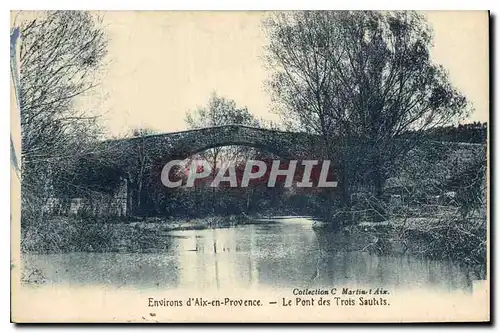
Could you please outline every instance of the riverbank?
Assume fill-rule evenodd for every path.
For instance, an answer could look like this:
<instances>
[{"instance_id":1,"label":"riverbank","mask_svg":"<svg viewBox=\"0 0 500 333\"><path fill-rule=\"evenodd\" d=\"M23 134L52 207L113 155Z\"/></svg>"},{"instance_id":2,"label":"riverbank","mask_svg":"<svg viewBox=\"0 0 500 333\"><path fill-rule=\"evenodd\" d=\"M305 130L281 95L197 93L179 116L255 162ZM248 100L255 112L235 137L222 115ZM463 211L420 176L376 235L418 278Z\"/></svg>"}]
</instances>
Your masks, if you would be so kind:
<instances>
[{"instance_id":1,"label":"riverbank","mask_svg":"<svg viewBox=\"0 0 500 333\"><path fill-rule=\"evenodd\" d=\"M59 216L50 217L40 224L28 226L23 230L21 240L21 251L28 253L53 253L76 252L151 252L167 248L170 244L167 236L168 232L179 230L200 230L210 228L222 228L245 224L252 219L247 216L241 216L232 215L228 216L210 216L202 218L159 218L155 217L118 219L101 219Z\"/></svg>"},{"instance_id":2,"label":"riverbank","mask_svg":"<svg viewBox=\"0 0 500 333\"><path fill-rule=\"evenodd\" d=\"M21 246L23 252L39 254L52 253L85 252L150 253L168 249L171 245L171 237L167 234L172 231L187 230L201 230L211 228L223 228L252 223L279 223L283 218L261 214L257 216L253 215L210 216L202 218L157 218L159 217L96 220L73 217L52 217L38 226L33 225L23 230ZM480 272L479 276L484 276L486 269L486 225L458 219L406 218L408 219L394 219L384 222L364 222L346 226L338 230L330 230L331 225L314 219L313 228L323 248L333 253L337 251L367 252L379 255L404 255L408 254L436 259L450 259L473 267ZM300 217L307 220L311 217Z\"/></svg>"},{"instance_id":3,"label":"riverbank","mask_svg":"<svg viewBox=\"0 0 500 333\"><path fill-rule=\"evenodd\" d=\"M486 278L486 232L487 232L485 219L477 216L470 216L466 218L456 216L443 218L395 218L382 222L364 222L353 225L349 225L335 231L329 230L329 224L319 222L315 224L318 237L328 251L334 253L339 251L358 252L366 252L378 255L408 255L438 260L452 260L471 269L478 280Z\"/></svg>"}]
</instances>

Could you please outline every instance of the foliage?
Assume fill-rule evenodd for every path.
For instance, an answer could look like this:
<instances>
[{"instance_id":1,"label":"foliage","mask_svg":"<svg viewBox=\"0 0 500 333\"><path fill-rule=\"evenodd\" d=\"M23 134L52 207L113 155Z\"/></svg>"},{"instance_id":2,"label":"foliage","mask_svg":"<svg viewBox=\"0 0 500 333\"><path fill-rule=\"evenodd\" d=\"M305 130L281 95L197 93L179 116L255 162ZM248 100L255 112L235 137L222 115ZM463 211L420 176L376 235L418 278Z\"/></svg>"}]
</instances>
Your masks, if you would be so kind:
<instances>
[{"instance_id":1,"label":"foliage","mask_svg":"<svg viewBox=\"0 0 500 333\"><path fill-rule=\"evenodd\" d=\"M400 165L405 181L399 184L400 193L390 209L392 219L400 222L396 229L398 236L407 246L410 251L434 258L450 258L478 267L484 272L486 260L487 228L486 204L487 182L486 178L487 162L484 147L477 145L441 144L426 148L416 152ZM419 163L409 163L410 159L419 161Z\"/></svg>"},{"instance_id":2,"label":"foliage","mask_svg":"<svg viewBox=\"0 0 500 333\"><path fill-rule=\"evenodd\" d=\"M466 99L451 84L444 68L432 63L429 52L432 41L431 31L423 17L415 12L337 11L301 11L274 14L264 23L269 41L267 48L267 62L273 73L269 85L276 108L291 125L322 136L329 150L330 156L340 157L344 204L349 204L351 187L357 182L371 181L375 197L380 197L392 162L413 147L423 131L455 121L467 114Z\"/></svg>"},{"instance_id":3,"label":"foliage","mask_svg":"<svg viewBox=\"0 0 500 333\"><path fill-rule=\"evenodd\" d=\"M480 143L485 144L487 140L487 123L474 122L472 123L460 124L456 126L448 126L438 127L433 129L426 132L425 136L429 139L437 141L463 142L472 143Z\"/></svg>"}]
</instances>

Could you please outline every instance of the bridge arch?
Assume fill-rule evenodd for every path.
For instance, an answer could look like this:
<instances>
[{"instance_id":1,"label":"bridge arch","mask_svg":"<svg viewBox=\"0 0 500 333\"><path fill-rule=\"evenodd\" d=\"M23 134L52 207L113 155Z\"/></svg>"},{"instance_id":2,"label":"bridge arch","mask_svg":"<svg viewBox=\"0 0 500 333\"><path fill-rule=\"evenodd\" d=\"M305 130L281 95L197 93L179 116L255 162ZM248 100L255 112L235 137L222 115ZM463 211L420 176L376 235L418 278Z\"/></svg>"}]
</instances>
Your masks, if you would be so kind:
<instances>
[{"instance_id":1,"label":"bridge arch","mask_svg":"<svg viewBox=\"0 0 500 333\"><path fill-rule=\"evenodd\" d=\"M133 151L140 147L159 158L163 163L176 159L183 159L205 150L218 147L236 145L258 148L272 153L284 159L296 159L321 157L319 141L317 136L304 133L288 132L258 128L240 125L226 125L215 127L203 128L171 133L151 135L123 140L122 151Z\"/></svg>"},{"instance_id":2,"label":"bridge arch","mask_svg":"<svg viewBox=\"0 0 500 333\"><path fill-rule=\"evenodd\" d=\"M119 200L123 201L126 208L127 214L133 214L139 206L141 191L142 178L162 186L161 179L161 173L166 163L172 160L183 160L199 152L212 148L231 145L239 145L259 148L272 153L283 159L295 159L299 160L308 159L324 159L323 146L319 136L298 132L288 132L237 125L222 126L196 129L172 133L156 134L139 137L105 141L102 148L91 164L97 164L103 162L113 176L117 178L112 184L123 184L118 186L111 186L108 192ZM111 176L92 171L98 179L111 177ZM141 177L137 170L141 170Z\"/></svg>"}]
</instances>

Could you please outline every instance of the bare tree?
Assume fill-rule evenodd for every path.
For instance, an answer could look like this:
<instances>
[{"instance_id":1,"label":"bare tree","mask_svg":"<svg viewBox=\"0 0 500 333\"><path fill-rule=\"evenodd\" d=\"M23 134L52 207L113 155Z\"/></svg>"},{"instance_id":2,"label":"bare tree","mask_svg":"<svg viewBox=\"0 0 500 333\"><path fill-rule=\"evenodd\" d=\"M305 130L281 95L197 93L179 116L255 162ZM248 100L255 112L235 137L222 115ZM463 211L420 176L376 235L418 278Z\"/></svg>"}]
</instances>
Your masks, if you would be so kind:
<instances>
[{"instance_id":1,"label":"bare tree","mask_svg":"<svg viewBox=\"0 0 500 333\"><path fill-rule=\"evenodd\" d=\"M370 182L375 196L380 198L388 170L395 158L411 149L423 131L455 121L466 114L466 99L453 88L443 68L432 63L429 52L432 42L431 30L422 16L413 12L372 12L301 11L275 14L267 19L264 24L269 40L266 58L268 66L273 72L269 85L277 111L284 115L291 125L321 135L324 139L330 158L338 160L339 164L343 203L349 205L350 189L357 178Z\"/></svg>"},{"instance_id":2,"label":"bare tree","mask_svg":"<svg viewBox=\"0 0 500 333\"><path fill-rule=\"evenodd\" d=\"M33 213L42 211L42 201L46 200L50 194L52 186L49 180L60 170L68 171L78 161L78 157L94 149L93 142L99 137L100 129L96 121L97 115L90 110L80 109L75 106L75 100L93 89L98 84L99 74L106 53L107 43L100 16L84 11L51 11L35 13L35 17L20 21L21 40L20 55L20 98L23 172L22 176L23 198L23 207L33 206ZM19 17L29 17L24 14Z\"/></svg>"},{"instance_id":3,"label":"bare tree","mask_svg":"<svg viewBox=\"0 0 500 333\"><path fill-rule=\"evenodd\" d=\"M21 91L20 96L23 157L30 160L51 156L50 149L57 145L61 146L67 144L60 138L65 138L73 126L81 126L85 122L91 122L93 118L82 112L77 113L74 107L75 98L89 91L97 85L96 74L102 64L106 53L107 41L101 25L101 19L85 11L55 11L41 14L36 18L22 23L21 28L22 42L20 52L21 74Z\"/></svg>"},{"instance_id":4,"label":"bare tree","mask_svg":"<svg viewBox=\"0 0 500 333\"><path fill-rule=\"evenodd\" d=\"M260 127L259 121L250 113L246 107L240 108L237 107L235 101L219 96L213 92L206 107L199 108L187 114L185 121L189 128L201 128L235 124ZM206 159L211 165L214 171L219 167L221 163L225 163L248 157L249 147L229 147L215 147L199 153L200 157Z\"/></svg>"}]
</instances>

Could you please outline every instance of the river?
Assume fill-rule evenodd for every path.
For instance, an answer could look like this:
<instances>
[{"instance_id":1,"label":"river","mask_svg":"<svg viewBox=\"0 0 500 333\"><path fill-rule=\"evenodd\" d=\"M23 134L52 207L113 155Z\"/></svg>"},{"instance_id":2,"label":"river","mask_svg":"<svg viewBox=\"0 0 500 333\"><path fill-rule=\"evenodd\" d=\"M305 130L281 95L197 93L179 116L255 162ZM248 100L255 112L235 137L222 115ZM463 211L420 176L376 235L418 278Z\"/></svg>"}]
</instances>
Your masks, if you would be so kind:
<instances>
[{"instance_id":1,"label":"river","mask_svg":"<svg viewBox=\"0 0 500 333\"><path fill-rule=\"evenodd\" d=\"M184 288L197 289L258 288L262 287L281 288L312 288L342 285L365 287L408 288L422 288L440 291L471 291L471 280L469 272L463 267L451 261L430 260L415 256L396 254L383 255L371 254L365 251L353 251L345 248L327 249L324 238L319 237L313 226L313 220L306 218L285 218L272 221L258 221L254 223L228 228L176 231L169 232L164 236L170 238L170 248L153 253L102 253L24 254L24 262L42 272L47 284L60 284L72 286L109 285L115 287L150 288ZM338 235L334 237L351 237L348 235Z\"/></svg>"}]
</instances>

